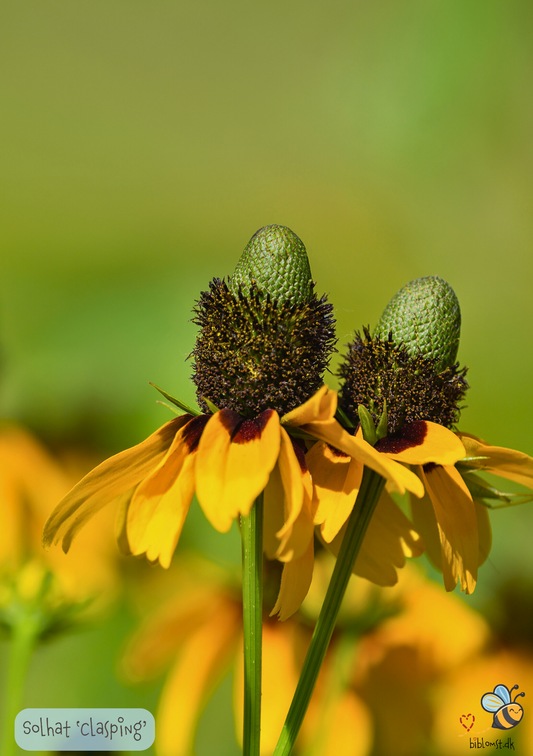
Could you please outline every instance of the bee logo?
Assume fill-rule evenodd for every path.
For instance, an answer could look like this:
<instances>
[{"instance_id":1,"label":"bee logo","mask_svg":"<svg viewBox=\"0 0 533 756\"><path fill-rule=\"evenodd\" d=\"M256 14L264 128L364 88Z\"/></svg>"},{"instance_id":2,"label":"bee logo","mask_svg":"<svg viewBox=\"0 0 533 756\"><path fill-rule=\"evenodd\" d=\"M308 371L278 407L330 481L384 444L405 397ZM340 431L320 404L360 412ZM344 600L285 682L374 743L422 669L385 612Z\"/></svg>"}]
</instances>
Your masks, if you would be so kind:
<instances>
[{"instance_id":1,"label":"bee logo","mask_svg":"<svg viewBox=\"0 0 533 756\"><path fill-rule=\"evenodd\" d=\"M516 699L521 696L526 696L523 692L516 695L513 701L511 701L511 692L520 686L514 685L511 691L504 685L500 684L495 687L493 692L485 693L481 700L481 704L484 710L488 712L494 712L494 715L492 727L505 730L515 727L521 720L523 716L523 709L521 705L516 703Z\"/></svg>"}]
</instances>

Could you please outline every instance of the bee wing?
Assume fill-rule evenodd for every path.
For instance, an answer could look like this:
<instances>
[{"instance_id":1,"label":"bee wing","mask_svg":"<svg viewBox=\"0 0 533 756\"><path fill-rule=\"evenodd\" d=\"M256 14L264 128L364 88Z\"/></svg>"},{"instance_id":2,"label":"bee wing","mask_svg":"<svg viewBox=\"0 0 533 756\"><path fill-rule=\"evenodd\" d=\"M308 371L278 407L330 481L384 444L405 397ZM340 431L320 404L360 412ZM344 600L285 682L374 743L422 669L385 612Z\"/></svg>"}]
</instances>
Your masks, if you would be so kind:
<instances>
[{"instance_id":1,"label":"bee wing","mask_svg":"<svg viewBox=\"0 0 533 756\"><path fill-rule=\"evenodd\" d=\"M481 704L484 709L489 712L494 712L501 708L505 703L500 696L494 693L488 693L483 696L481 700Z\"/></svg>"},{"instance_id":2,"label":"bee wing","mask_svg":"<svg viewBox=\"0 0 533 756\"><path fill-rule=\"evenodd\" d=\"M501 698L505 704L510 703L511 699L510 692L505 685L500 684L495 687L493 693Z\"/></svg>"}]
</instances>

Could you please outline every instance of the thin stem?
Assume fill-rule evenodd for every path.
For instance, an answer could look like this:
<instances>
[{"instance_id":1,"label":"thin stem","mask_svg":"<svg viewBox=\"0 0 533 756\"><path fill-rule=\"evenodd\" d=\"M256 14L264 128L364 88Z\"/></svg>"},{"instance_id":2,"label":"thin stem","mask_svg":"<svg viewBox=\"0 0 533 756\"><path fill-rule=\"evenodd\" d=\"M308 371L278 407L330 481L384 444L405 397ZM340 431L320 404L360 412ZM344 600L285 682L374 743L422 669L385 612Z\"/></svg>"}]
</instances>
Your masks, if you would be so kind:
<instances>
[{"instance_id":1,"label":"thin stem","mask_svg":"<svg viewBox=\"0 0 533 756\"><path fill-rule=\"evenodd\" d=\"M260 750L261 688L262 646L262 576L263 554L263 495L261 494L256 500L248 517L241 517L242 559L244 658L244 701L243 724L243 756L259 756Z\"/></svg>"},{"instance_id":2,"label":"thin stem","mask_svg":"<svg viewBox=\"0 0 533 756\"><path fill-rule=\"evenodd\" d=\"M41 627L39 619L32 610L26 613L22 613L17 622L12 627L9 661L5 701L6 705L4 712L3 732L0 742L0 753L4 756L10 756L19 752L14 737L14 721L21 708L23 699L25 678L31 656L35 647Z\"/></svg>"},{"instance_id":3,"label":"thin stem","mask_svg":"<svg viewBox=\"0 0 533 756\"><path fill-rule=\"evenodd\" d=\"M273 756L287 756L291 753L310 701L323 660L333 632L342 600L366 531L384 486L386 480L370 469L365 467L360 490L353 510L350 516L345 534L321 611L309 647L292 703Z\"/></svg>"}]
</instances>

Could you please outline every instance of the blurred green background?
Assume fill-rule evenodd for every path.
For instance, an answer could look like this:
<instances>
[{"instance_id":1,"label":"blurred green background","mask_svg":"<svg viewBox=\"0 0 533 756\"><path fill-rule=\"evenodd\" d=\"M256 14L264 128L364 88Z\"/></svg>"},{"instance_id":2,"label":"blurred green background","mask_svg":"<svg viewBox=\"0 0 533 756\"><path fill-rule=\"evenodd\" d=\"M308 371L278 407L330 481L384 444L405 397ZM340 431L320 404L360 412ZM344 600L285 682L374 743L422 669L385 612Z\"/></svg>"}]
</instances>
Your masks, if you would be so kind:
<instances>
[{"instance_id":1,"label":"blurred green background","mask_svg":"<svg viewBox=\"0 0 533 756\"><path fill-rule=\"evenodd\" d=\"M190 309L211 278L230 274L243 248L256 229L271 222L289 225L306 243L318 293L327 292L336 312L340 349L356 328L375 323L393 293L414 277L439 274L453 286L462 305L463 323L459 360L469 366L470 390L459 427L497 444L533 453L532 417L533 141L533 7L528 0L379 0L375 3L315 0L260 3L202 0L195 3L128 0L17 2L5 0L0 11L0 38L2 119L0 301L1 415L24 422L54 448L82 442L104 455L137 442L169 418L149 380L189 402L195 401L187 358L195 342ZM531 549L532 505L493 514L494 547L471 605L487 603L494 587L517 573L533 576ZM214 538L225 559L239 558L236 538L227 548ZM202 523L187 536L205 549ZM119 636L116 621L106 632Z\"/></svg>"}]
</instances>

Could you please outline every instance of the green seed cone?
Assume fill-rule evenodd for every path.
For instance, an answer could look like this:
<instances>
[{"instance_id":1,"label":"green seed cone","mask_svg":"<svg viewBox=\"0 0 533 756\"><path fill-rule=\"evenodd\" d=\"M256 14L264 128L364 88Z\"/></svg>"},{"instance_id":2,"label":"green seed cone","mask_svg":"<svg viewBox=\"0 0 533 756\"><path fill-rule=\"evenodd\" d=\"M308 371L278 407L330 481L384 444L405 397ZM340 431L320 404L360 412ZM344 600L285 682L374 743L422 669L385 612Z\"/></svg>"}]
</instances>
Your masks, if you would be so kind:
<instances>
[{"instance_id":1,"label":"green seed cone","mask_svg":"<svg viewBox=\"0 0 533 756\"><path fill-rule=\"evenodd\" d=\"M391 332L393 343L403 344L411 356L419 355L436 360L435 369L439 372L453 365L456 360L460 336L461 317L459 303L454 291L446 281L436 276L430 276L413 280L396 293L385 309L377 325L373 335L385 341Z\"/></svg>"},{"instance_id":2,"label":"green seed cone","mask_svg":"<svg viewBox=\"0 0 533 756\"><path fill-rule=\"evenodd\" d=\"M301 305L310 301L312 295L313 285L310 267L305 247L299 237L287 227L278 225L269 225L258 230L244 249L229 283L229 290L237 297L240 285L244 296L248 295L251 284L255 282L261 293L261 300L269 294L271 299L294 305Z\"/></svg>"}]
</instances>

